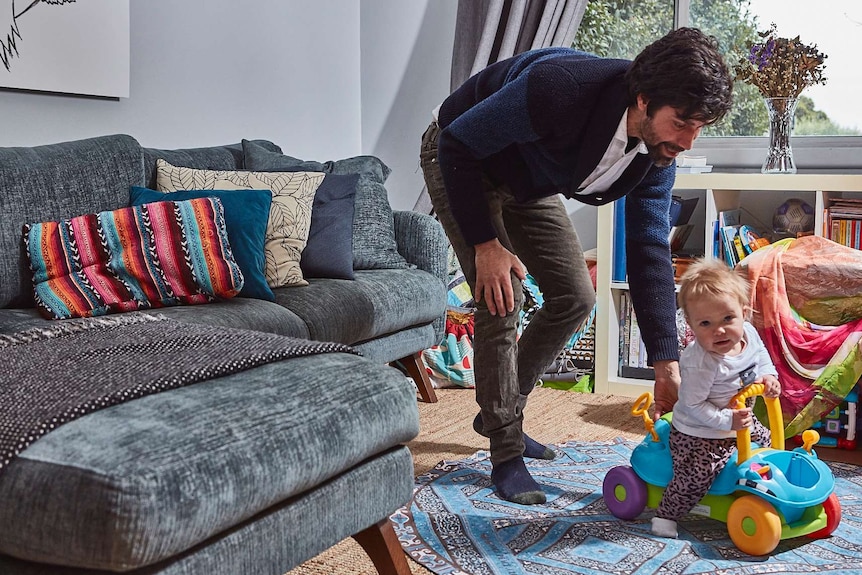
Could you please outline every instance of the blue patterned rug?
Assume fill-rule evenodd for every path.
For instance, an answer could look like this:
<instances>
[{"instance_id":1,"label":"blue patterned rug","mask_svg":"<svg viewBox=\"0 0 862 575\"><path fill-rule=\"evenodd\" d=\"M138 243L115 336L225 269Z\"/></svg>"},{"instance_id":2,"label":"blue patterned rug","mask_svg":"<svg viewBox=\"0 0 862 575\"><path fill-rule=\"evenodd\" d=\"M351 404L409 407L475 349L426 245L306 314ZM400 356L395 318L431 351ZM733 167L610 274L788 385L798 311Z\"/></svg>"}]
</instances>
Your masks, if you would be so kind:
<instances>
[{"instance_id":1,"label":"blue patterned rug","mask_svg":"<svg viewBox=\"0 0 862 575\"><path fill-rule=\"evenodd\" d=\"M612 516L602 500L602 482L606 472L614 466L626 464L636 442L620 439L603 442L570 442L553 447L560 453L556 461L527 460L532 474L543 486L549 498L544 506L520 506L497 498L492 492L490 478L491 464L484 451L464 460L440 462L432 471L417 478L412 501L391 517L401 544L411 558L437 575L600 574L650 575L695 574L732 575L826 573L862 575L862 479L858 466L839 463L830 464L836 478L836 492L842 507L843 519L830 538L815 540L800 538L781 541L775 551L767 557L753 557L738 551L729 538L724 523L691 515L680 522L680 539L661 539L650 534L651 509L632 521L622 521Z\"/></svg>"}]
</instances>

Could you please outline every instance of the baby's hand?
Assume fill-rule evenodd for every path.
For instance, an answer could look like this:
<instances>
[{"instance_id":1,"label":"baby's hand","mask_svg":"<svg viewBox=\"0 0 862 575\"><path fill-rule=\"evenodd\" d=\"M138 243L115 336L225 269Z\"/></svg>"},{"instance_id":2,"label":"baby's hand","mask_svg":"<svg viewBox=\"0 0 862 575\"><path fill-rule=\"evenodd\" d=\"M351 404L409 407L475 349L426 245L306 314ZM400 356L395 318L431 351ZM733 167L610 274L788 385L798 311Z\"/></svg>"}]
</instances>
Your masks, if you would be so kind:
<instances>
[{"instance_id":1,"label":"baby's hand","mask_svg":"<svg viewBox=\"0 0 862 575\"><path fill-rule=\"evenodd\" d=\"M781 393L781 389L780 384L776 377L772 375L765 375L762 380L762 382L765 386L764 395L766 397L779 397Z\"/></svg>"},{"instance_id":2,"label":"baby's hand","mask_svg":"<svg viewBox=\"0 0 862 575\"><path fill-rule=\"evenodd\" d=\"M741 409L732 409L733 416L732 417L732 430L739 431L750 427L753 423L753 417L751 409L746 407Z\"/></svg>"}]
</instances>

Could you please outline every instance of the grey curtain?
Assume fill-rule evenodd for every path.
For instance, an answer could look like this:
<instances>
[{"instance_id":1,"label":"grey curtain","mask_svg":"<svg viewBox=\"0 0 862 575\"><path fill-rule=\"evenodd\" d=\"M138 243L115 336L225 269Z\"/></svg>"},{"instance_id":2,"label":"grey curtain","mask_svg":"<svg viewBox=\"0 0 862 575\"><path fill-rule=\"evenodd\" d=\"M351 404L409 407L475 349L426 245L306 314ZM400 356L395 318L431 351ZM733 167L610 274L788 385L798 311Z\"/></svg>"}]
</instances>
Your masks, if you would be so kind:
<instances>
[{"instance_id":1,"label":"grey curtain","mask_svg":"<svg viewBox=\"0 0 862 575\"><path fill-rule=\"evenodd\" d=\"M458 6L450 86L453 91L472 75L491 64L528 50L552 46L570 46L581 22L588 0L459 0Z\"/></svg>"},{"instance_id":2,"label":"grey curtain","mask_svg":"<svg viewBox=\"0 0 862 575\"><path fill-rule=\"evenodd\" d=\"M491 64L531 49L554 46L570 46L581 23L588 0L459 0L458 7L450 82L450 92L460 86L466 79ZM424 186L412 210L432 214L433 210L427 190Z\"/></svg>"}]
</instances>

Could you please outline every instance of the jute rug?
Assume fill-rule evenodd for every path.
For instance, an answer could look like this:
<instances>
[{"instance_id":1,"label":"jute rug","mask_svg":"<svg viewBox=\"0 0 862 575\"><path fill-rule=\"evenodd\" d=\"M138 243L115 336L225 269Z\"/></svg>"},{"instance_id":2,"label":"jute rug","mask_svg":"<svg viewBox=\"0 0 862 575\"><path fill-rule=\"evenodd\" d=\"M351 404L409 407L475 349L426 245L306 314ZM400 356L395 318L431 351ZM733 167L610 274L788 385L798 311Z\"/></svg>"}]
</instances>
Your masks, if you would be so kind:
<instances>
[{"instance_id":1,"label":"jute rug","mask_svg":"<svg viewBox=\"0 0 862 575\"><path fill-rule=\"evenodd\" d=\"M535 439L548 443L555 443L578 440L607 441L618 437L636 440L643 438L642 421L629 415L632 399L596 394L584 394L539 387L531 395L525 413L525 430ZM419 476L432 470L439 462L463 459L488 448L487 440L472 431L472 421L477 412L473 389L437 389L439 401L433 404L419 402L420 422L420 435L408 445L414 457L415 474ZM351 539L347 539L291 571L287 575L371 575L376 573L371 562L360 546ZM413 575L433 575L431 571L410 559L410 567Z\"/></svg>"}]
</instances>

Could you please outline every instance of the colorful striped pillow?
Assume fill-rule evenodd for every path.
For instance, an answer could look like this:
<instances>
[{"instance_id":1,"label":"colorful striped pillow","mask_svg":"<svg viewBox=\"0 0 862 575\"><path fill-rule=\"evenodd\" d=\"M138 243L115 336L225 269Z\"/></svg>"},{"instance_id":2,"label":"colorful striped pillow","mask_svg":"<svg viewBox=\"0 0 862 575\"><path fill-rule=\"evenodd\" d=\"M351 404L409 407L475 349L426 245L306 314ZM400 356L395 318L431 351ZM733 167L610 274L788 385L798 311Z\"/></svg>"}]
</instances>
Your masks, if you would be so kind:
<instances>
[{"instance_id":1,"label":"colorful striped pillow","mask_svg":"<svg viewBox=\"0 0 862 575\"><path fill-rule=\"evenodd\" d=\"M226 231L222 204L217 198L209 197L182 201L164 201L80 216L65 220L24 225L23 233L33 279L36 303L45 317L57 319L95 316L135 310L186 304L201 304L237 295L243 286L243 276L231 252Z\"/></svg>"}]
</instances>

